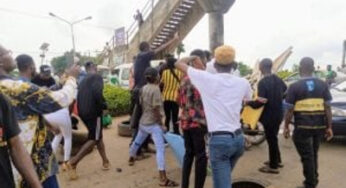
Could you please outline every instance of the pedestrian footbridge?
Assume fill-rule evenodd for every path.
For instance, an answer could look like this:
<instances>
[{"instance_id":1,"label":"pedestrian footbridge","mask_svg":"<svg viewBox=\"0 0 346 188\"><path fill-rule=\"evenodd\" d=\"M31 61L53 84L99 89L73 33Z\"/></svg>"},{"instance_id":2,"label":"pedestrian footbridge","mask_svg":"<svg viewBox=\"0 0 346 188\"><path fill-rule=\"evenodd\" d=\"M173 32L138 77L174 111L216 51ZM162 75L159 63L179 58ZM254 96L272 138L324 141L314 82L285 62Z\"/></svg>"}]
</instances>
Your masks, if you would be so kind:
<instances>
[{"instance_id":1,"label":"pedestrian footbridge","mask_svg":"<svg viewBox=\"0 0 346 188\"><path fill-rule=\"evenodd\" d=\"M163 53L171 53L188 34L201 19L204 16L205 12L198 2L195 0L149 0L141 11L144 22L139 26L137 22L134 22L126 31L126 46L115 46L114 41L116 39L112 39L114 48L113 52L115 56L122 56L122 59L126 62L130 62L134 56L138 53L138 47L141 41L148 41L151 45L153 49L157 48L174 37L175 32L179 32L180 40L174 43L166 49L165 49ZM158 54L161 56L164 54Z\"/></svg>"}]
</instances>

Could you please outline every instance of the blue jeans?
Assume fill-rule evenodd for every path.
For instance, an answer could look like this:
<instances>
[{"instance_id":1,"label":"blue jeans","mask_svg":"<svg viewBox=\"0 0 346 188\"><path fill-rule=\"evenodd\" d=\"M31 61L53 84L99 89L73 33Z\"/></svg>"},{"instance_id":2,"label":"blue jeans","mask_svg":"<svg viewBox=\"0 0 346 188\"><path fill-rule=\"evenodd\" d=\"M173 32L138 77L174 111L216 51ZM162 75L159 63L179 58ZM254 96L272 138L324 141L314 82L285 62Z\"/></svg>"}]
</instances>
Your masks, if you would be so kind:
<instances>
[{"instance_id":1,"label":"blue jeans","mask_svg":"<svg viewBox=\"0 0 346 188\"><path fill-rule=\"evenodd\" d=\"M42 183L43 187L44 188L59 188L59 186L56 175L52 175L54 176L51 176L48 178Z\"/></svg>"},{"instance_id":2,"label":"blue jeans","mask_svg":"<svg viewBox=\"0 0 346 188\"><path fill-rule=\"evenodd\" d=\"M139 130L134 142L132 144L130 148L130 152L129 152L131 157L135 157L138 150L148 136L151 135L152 138L154 142L156 150L156 159L159 172L165 170L165 147L164 143L163 132L161 126L157 124L153 124L155 125L141 125L139 126Z\"/></svg>"},{"instance_id":3,"label":"blue jeans","mask_svg":"<svg viewBox=\"0 0 346 188\"><path fill-rule=\"evenodd\" d=\"M231 173L235 166L237 161L244 152L244 137L242 134L237 136L229 135L217 135L209 137L209 148L211 165L213 177L213 182L214 188L232 188Z\"/></svg>"}]
</instances>

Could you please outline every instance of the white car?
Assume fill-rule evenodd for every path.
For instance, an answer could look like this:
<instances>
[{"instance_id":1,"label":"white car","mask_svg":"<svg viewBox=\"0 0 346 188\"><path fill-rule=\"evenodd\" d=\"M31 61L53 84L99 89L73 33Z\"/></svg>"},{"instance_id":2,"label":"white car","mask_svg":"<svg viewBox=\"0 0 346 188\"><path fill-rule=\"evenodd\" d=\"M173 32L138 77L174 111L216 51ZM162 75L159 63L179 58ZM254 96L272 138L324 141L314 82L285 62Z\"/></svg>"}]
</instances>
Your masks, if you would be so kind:
<instances>
[{"instance_id":1,"label":"white car","mask_svg":"<svg viewBox=\"0 0 346 188\"><path fill-rule=\"evenodd\" d=\"M129 89L129 86L130 72L133 66L134 65L130 63L126 63L121 65L120 65L114 68L114 71L113 69L112 74L116 76L118 79L118 80L120 87L124 88Z\"/></svg>"},{"instance_id":2,"label":"white car","mask_svg":"<svg viewBox=\"0 0 346 188\"><path fill-rule=\"evenodd\" d=\"M340 82L332 86L332 88L330 90L331 93L333 98L333 102L345 102L346 104L346 80L341 82Z\"/></svg>"}]
</instances>

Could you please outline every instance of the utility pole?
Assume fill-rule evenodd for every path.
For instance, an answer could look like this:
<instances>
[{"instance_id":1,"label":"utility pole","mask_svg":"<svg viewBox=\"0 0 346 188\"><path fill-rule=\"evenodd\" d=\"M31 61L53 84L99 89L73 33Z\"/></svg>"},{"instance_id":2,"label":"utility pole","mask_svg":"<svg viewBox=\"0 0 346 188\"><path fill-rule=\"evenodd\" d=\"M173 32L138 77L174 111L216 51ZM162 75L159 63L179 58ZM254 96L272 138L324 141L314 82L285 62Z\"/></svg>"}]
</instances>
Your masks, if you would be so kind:
<instances>
[{"instance_id":1,"label":"utility pole","mask_svg":"<svg viewBox=\"0 0 346 188\"><path fill-rule=\"evenodd\" d=\"M55 18L57 18L57 19L66 23L70 26L71 32L72 43L73 47L72 52L72 59L74 59L76 51L75 43L74 28L73 26L78 23L82 22L83 21L92 19L92 17L90 16L84 18L76 21L71 22L66 20L66 19L63 18L54 14L55 13L50 12L49 15Z\"/></svg>"},{"instance_id":2,"label":"utility pole","mask_svg":"<svg viewBox=\"0 0 346 188\"><path fill-rule=\"evenodd\" d=\"M345 63L346 59L345 61L346 57L346 40L344 40L343 45L343 52L342 63L341 68L346 68L346 61Z\"/></svg>"}]
</instances>

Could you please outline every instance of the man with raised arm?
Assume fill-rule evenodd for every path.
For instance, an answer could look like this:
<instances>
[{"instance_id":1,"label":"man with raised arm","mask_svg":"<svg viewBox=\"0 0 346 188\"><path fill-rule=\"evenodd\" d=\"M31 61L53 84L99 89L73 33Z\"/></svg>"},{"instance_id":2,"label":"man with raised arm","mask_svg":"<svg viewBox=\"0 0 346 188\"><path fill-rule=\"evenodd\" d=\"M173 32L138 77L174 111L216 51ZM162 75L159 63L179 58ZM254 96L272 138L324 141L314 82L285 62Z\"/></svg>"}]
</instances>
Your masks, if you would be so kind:
<instances>
[{"instance_id":1,"label":"man with raised arm","mask_svg":"<svg viewBox=\"0 0 346 188\"><path fill-rule=\"evenodd\" d=\"M15 67L15 63L10 51L0 45L0 92L10 100L16 114L21 132L20 136L27 150L30 154L37 174L44 188L57 188L59 187L56 175L58 171L58 165L54 155L52 149L48 136L48 131L43 119L43 114L51 113L61 109L70 105L76 96L77 89L76 78L80 71L80 67L74 64L67 72L68 77L62 89L57 91L52 91L42 88L30 83L11 79L9 73L13 71ZM28 182L22 179L15 170L14 174L17 187L29 187Z\"/></svg>"}]
</instances>

